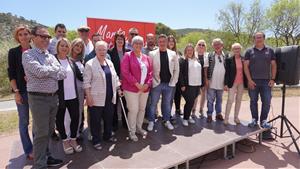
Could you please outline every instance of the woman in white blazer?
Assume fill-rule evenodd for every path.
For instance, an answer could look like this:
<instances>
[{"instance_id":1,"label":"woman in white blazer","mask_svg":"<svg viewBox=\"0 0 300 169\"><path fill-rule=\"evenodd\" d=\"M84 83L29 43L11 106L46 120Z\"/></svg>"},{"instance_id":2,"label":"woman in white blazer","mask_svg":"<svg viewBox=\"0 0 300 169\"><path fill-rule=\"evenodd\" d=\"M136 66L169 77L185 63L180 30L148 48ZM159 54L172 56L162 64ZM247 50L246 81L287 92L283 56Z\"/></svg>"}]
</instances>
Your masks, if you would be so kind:
<instances>
[{"instance_id":1,"label":"woman in white blazer","mask_svg":"<svg viewBox=\"0 0 300 169\"><path fill-rule=\"evenodd\" d=\"M119 85L119 80L117 74L115 70L112 62L106 58L108 47L107 43L103 41L100 41L95 44L96 57L87 62L85 66L84 75L84 82L83 86L85 90L87 103L90 115L90 122L92 138L92 142L95 148L98 150L102 149L100 142L101 124L101 118L104 122L104 127L103 140L115 143L116 139L112 137L112 130L113 110L116 99L117 89Z\"/></svg>"}]
</instances>

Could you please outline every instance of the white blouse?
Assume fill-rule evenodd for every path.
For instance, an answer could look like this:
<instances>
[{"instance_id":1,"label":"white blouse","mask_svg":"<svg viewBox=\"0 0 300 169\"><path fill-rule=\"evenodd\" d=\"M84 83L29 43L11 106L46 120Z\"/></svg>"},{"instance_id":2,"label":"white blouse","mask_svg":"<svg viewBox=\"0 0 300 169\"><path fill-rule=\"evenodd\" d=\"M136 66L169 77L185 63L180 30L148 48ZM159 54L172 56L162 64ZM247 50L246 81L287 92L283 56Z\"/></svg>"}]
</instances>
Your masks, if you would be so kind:
<instances>
[{"instance_id":1,"label":"white blouse","mask_svg":"<svg viewBox=\"0 0 300 169\"><path fill-rule=\"evenodd\" d=\"M202 79L201 75L202 73L202 69L201 65L196 58L190 59L189 57L188 62L188 76L189 74L188 80L189 86L200 86L202 83Z\"/></svg>"},{"instance_id":2,"label":"white blouse","mask_svg":"<svg viewBox=\"0 0 300 169\"><path fill-rule=\"evenodd\" d=\"M142 57L141 59L142 55L141 57L137 57L137 59L140 65L141 71L141 79L140 84L142 84L142 86L145 82L145 80L147 76L147 67L145 63L143 62L142 61Z\"/></svg>"}]
</instances>

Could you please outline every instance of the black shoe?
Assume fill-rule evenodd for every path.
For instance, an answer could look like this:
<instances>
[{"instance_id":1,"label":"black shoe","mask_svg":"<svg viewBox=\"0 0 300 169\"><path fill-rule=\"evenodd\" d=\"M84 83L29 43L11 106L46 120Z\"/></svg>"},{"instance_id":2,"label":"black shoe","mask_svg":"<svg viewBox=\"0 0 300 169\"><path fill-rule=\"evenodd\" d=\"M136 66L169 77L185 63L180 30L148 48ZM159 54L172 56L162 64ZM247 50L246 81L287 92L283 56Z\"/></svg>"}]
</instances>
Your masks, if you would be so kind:
<instances>
[{"instance_id":1,"label":"black shoe","mask_svg":"<svg viewBox=\"0 0 300 169\"><path fill-rule=\"evenodd\" d=\"M58 166L64 163L63 162L63 161L59 159L56 159L50 156L49 156L47 160L47 166L50 167Z\"/></svg>"},{"instance_id":2,"label":"black shoe","mask_svg":"<svg viewBox=\"0 0 300 169\"><path fill-rule=\"evenodd\" d=\"M51 138L55 141L59 141L60 139L57 133L54 131L51 136Z\"/></svg>"}]
</instances>

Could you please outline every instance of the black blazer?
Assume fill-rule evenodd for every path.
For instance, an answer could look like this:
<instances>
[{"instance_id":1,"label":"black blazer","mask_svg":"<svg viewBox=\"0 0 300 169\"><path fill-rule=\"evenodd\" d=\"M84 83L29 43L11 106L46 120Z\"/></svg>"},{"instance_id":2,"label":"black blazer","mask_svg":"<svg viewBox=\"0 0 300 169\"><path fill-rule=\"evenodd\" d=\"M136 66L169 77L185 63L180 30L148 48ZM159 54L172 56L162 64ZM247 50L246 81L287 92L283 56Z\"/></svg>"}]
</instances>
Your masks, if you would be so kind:
<instances>
[{"instance_id":1,"label":"black blazer","mask_svg":"<svg viewBox=\"0 0 300 169\"><path fill-rule=\"evenodd\" d=\"M187 86L189 85L189 64L188 59L180 58L179 61L180 70L178 84L179 82L180 87ZM203 72L203 66L201 72L202 79L204 78L203 75L204 75ZM201 64L199 59L197 59L200 64ZM203 84L203 79L202 82Z\"/></svg>"},{"instance_id":2,"label":"black blazer","mask_svg":"<svg viewBox=\"0 0 300 169\"><path fill-rule=\"evenodd\" d=\"M64 80L59 80L58 83L58 92L57 90L58 94L59 104L59 108L64 108L65 106L64 91ZM68 57L67 59L70 65L74 75L74 81L75 87L76 97L78 98L77 84L76 81L76 71L74 65L70 60ZM58 60L57 55L54 56L57 58L57 59L60 64L59 58Z\"/></svg>"},{"instance_id":3,"label":"black blazer","mask_svg":"<svg viewBox=\"0 0 300 169\"><path fill-rule=\"evenodd\" d=\"M120 77L120 63L121 61L119 57L118 52L116 47L112 48L112 49L108 51L109 56L110 54L111 60L113 63L115 69L118 76ZM131 51L129 49L125 49L124 51L123 49L123 53Z\"/></svg>"},{"instance_id":4,"label":"black blazer","mask_svg":"<svg viewBox=\"0 0 300 169\"><path fill-rule=\"evenodd\" d=\"M226 58L225 63L226 61L225 71L226 69L225 78L225 85L229 86L228 87L228 88L232 88L232 86L233 86L236 75L236 66L235 57L233 56L231 57ZM244 86L246 89L247 85L247 80L244 70L243 71L243 78ZM242 62L242 66L244 67L244 58L241 58Z\"/></svg>"},{"instance_id":5,"label":"black blazer","mask_svg":"<svg viewBox=\"0 0 300 169\"><path fill-rule=\"evenodd\" d=\"M8 53L8 76L10 81L14 79L15 80L16 80L17 87L20 91L20 93L26 92L27 91L26 86L25 75L22 63L22 48L20 44L19 46L10 49Z\"/></svg>"}]
</instances>

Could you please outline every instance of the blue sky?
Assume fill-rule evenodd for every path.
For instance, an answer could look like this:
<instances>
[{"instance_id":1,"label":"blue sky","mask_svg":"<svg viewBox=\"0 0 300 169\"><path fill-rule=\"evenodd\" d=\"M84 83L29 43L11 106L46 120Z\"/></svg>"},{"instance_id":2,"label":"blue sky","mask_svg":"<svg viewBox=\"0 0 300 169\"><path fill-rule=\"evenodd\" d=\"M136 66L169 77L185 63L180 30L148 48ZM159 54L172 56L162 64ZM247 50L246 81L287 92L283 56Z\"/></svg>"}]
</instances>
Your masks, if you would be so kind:
<instances>
[{"instance_id":1,"label":"blue sky","mask_svg":"<svg viewBox=\"0 0 300 169\"><path fill-rule=\"evenodd\" d=\"M10 12L19 16L23 16L27 19L31 19L48 26L54 26L55 24L60 22L65 23L68 29L75 29L80 26L86 24L86 17L101 18L127 20L153 22L161 22L169 26L174 29L183 28L204 28L216 29L220 28L216 19L216 15L220 9L224 8L231 1L227 0L186 0L182 1L170 0L151 0L145 1L139 0L129 0L125 1L117 0L108 1L92 0L75 1L59 0L50 0L46 1L36 0L28 0L24 3L19 0L2 0L0 7L0 12ZM234 0L234 1L244 3L246 8L253 1L247 0ZM264 7L269 6L272 2L272 0L261 0Z\"/></svg>"}]
</instances>

